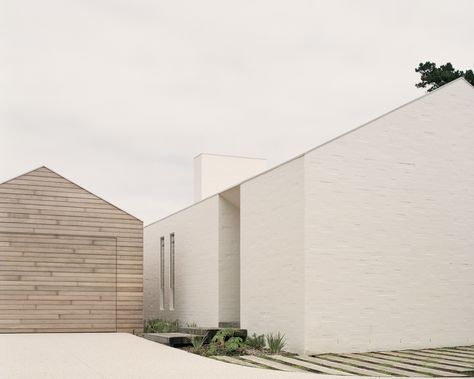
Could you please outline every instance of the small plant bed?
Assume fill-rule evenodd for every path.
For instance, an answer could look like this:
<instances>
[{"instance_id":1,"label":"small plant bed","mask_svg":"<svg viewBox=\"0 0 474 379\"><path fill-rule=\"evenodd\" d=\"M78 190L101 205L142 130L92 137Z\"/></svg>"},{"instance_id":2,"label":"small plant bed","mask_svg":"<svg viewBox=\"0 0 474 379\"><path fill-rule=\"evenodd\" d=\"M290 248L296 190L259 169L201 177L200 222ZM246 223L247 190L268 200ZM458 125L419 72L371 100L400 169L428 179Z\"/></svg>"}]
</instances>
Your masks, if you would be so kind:
<instances>
[{"instance_id":1,"label":"small plant bed","mask_svg":"<svg viewBox=\"0 0 474 379\"><path fill-rule=\"evenodd\" d=\"M292 356L293 354L283 351L285 344L285 336L279 333L264 335L256 335L255 333L245 339L236 335L236 329L220 329L213 337L209 343L206 343L206 336L199 335L192 338L192 346L184 347L183 349L192 353L205 356L242 356L247 355L257 356L277 354Z\"/></svg>"},{"instance_id":2,"label":"small plant bed","mask_svg":"<svg viewBox=\"0 0 474 379\"><path fill-rule=\"evenodd\" d=\"M414 350L386 351L363 353L330 353L314 355L297 355L284 351L286 343L285 336L280 333L270 333L266 335L255 335L247 336L246 330L228 328L224 329L199 327L194 323L181 326L179 322L156 319L145 322L145 338L161 343L180 348L189 352L232 364L236 364L251 367L294 372L309 372L319 374L346 376L354 375L358 376L385 377L396 376L415 377L474 377L474 346L465 346Z\"/></svg>"}]
</instances>

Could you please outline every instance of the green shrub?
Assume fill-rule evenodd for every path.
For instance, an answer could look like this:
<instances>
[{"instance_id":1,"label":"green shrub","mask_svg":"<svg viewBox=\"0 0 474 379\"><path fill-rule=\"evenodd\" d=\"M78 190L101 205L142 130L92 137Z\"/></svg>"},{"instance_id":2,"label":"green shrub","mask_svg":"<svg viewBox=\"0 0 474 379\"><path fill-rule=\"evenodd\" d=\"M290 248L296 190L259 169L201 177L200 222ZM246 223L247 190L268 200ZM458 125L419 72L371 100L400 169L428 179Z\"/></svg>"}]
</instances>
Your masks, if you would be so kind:
<instances>
[{"instance_id":1,"label":"green shrub","mask_svg":"<svg viewBox=\"0 0 474 379\"><path fill-rule=\"evenodd\" d=\"M225 342L225 341L231 337L234 337L234 330L232 329L220 329L214 336L211 341L211 344L214 344L221 348L224 348Z\"/></svg>"},{"instance_id":2,"label":"green shrub","mask_svg":"<svg viewBox=\"0 0 474 379\"><path fill-rule=\"evenodd\" d=\"M230 337L226 342L225 340L224 347L226 353L233 353L237 351L244 345L243 340L241 337Z\"/></svg>"},{"instance_id":3,"label":"green shrub","mask_svg":"<svg viewBox=\"0 0 474 379\"><path fill-rule=\"evenodd\" d=\"M239 352L244 345L243 339L240 337L234 336L235 331L232 329L220 329L214 336L211 341L207 350L206 355L231 355Z\"/></svg>"},{"instance_id":4,"label":"green shrub","mask_svg":"<svg viewBox=\"0 0 474 379\"><path fill-rule=\"evenodd\" d=\"M284 334L280 334L280 331L276 334L270 333L266 335L266 341L271 353L275 354L281 352L285 346L286 342Z\"/></svg>"},{"instance_id":5,"label":"green shrub","mask_svg":"<svg viewBox=\"0 0 474 379\"><path fill-rule=\"evenodd\" d=\"M259 350L264 349L266 344L265 341L265 337L262 333L262 335L256 335L256 333L253 333L251 337L247 337L245 341L245 344L250 347Z\"/></svg>"},{"instance_id":6,"label":"green shrub","mask_svg":"<svg viewBox=\"0 0 474 379\"><path fill-rule=\"evenodd\" d=\"M160 319L151 319L153 320L148 320L145 322L144 329L145 333L163 333L178 332L179 322L178 320L173 321L169 321Z\"/></svg>"}]
</instances>

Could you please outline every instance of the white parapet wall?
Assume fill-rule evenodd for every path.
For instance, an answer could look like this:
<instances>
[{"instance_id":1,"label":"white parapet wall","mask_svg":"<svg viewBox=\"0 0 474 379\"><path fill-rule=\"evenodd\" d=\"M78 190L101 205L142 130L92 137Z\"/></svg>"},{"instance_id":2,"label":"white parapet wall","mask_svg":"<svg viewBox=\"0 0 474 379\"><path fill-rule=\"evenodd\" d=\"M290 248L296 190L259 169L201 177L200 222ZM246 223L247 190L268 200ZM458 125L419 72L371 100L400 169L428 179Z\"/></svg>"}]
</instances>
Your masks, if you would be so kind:
<instances>
[{"instance_id":1,"label":"white parapet wall","mask_svg":"<svg viewBox=\"0 0 474 379\"><path fill-rule=\"evenodd\" d=\"M207 154L203 153L194 158L194 200L196 202L225 190L247 179L264 171L268 165L266 159L225 155Z\"/></svg>"}]
</instances>

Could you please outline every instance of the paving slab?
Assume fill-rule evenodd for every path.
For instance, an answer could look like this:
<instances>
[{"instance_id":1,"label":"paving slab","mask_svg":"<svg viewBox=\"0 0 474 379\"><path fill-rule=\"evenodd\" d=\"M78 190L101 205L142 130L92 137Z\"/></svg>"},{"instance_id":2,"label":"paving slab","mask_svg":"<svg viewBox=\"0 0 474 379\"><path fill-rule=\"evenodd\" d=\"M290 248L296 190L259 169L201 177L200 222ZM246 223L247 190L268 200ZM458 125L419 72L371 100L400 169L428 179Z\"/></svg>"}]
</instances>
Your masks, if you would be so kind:
<instances>
[{"instance_id":1,"label":"paving slab","mask_svg":"<svg viewBox=\"0 0 474 379\"><path fill-rule=\"evenodd\" d=\"M413 353L409 353L402 351L396 351L392 352L384 351L383 353L384 355L397 356L403 357L416 360L436 363L440 363L454 365L458 367L461 367L469 369L470 368L474 369L474 365L470 363L467 363L459 361L454 361L450 359L445 358L435 357L425 355L421 355Z\"/></svg>"},{"instance_id":2,"label":"paving slab","mask_svg":"<svg viewBox=\"0 0 474 379\"><path fill-rule=\"evenodd\" d=\"M474 354L474 348L468 347L456 347L455 350L466 352L473 354Z\"/></svg>"},{"instance_id":3,"label":"paving slab","mask_svg":"<svg viewBox=\"0 0 474 379\"><path fill-rule=\"evenodd\" d=\"M462 358L454 356L436 352L430 352L423 350L419 350L421 351L410 351L410 353L415 355L429 357L435 357L447 359L452 361L455 362L473 363L474 363L474 359L470 359Z\"/></svg>"},{"instance_id":4,"label":"paving slab","mask_svg":"<svg viewBox=\"0 0 474 379\"><path fill-rule=\"evenodd\" d=\"M261 366L259 366L250 362L243 360L239 358L228 356L213 356L209 358L211 358L222 361L234 364L252 367L261 368L263 367Z\"/></svg>"},{"instance_id":5,"label":"paving slab","mask_svg":"<svg viewBox=\"0 0 474 379\"><path fill-rule=\"evenodd\" d=\"M287 363L299 365L299 366L319 371L321 373L335 375L342 375L347 376L352 374L347 373L343 371L327 367L314 363L298 359L296 358L299 356L295 356L295 358L288 357L279 355L275 355L274 358L280 361L287 362Z\"/></svg>"},{"instance_id":6,"label":"paving slab","mask_svg":"<svg viewBox=\"0 0 474 379\"><path fill-rule=\"evenodd\" d=\"M465 350L471 352L473 352L474 354L474 346L459 346L461 347L456 347L456 349Z\"/></svg>"},{"instance_id":7,"label":"paving slab","mask_svg":"<svg viewBox=\"0 0 474 379\"><path fill-rule=\"evenodd\" d=\"M262 364L266 366L271 367L277 370L295 372L306 372L302 370L291 366L276 362L270 359L265 359L265 357L260 357L247 355L243 355L245 356L240 357L246 360L260 364Z\"/></svg>"},{"instance_id":8,"label":"paving slab","mask_svg":"<svg viewBox=\"0 0 474 379\"><path fill-rule=\"evenodd\" d=\"M342 363L317 357L307 356L299 356L299 359L324 365L329 366L336 369L340 369L349 373L356 376L360 375L361 376L372 376L376 377L387 376L391 376L380 372L361 367L357 367L353 365L349 364Z\"/></svg>"},{"instance_id":9,"label":"paving slab","mask_svg":"<svg viewBox=\"0 0 474 379\"><path fill-rule=\"evenodd\" d=\"M428 360L409 358L401 356L393 355L382 353L370 353L370 356L384 359L393 362L399 362L411 364L421 368L426 367L436 368L440 369L444 369L459 372L468 371L469 369L463 366L442 363L440 362L433 362Z\"/></svg>"},{"instance_id":10,"label":"paving slab","mask_svg":"<svg viewBox=\"0 0 474 379\"><path fill-rule=\"evenodd\" d=\"M449 356L452 357L460 358L469 360L474 361L474 356L471 354L464 353L460 352L450 351L446 349L423 349L422 352L432 353Z\"/></svg>"},{"instance_id":11,"label":"paving slab","mask_svg":"<svg viewBox=\"0 0 474 379\"><path fill-rule=\"evenodd\" d=\"M372 364L382 365L382 367L388 371L393 371L394 374L412 376L427 376L434 375L442 377L450 377L459 376L459 374L448 370L435 369L427 367L421 367L411 364L407 363L397 362L390 361L384 358L381 358L370 355L370 356L359 354L341 354L342 356L347 357L351 359L361 359L364 363L369 362Z\"/></svg>"},{"instance_id":12,"label":"paving slab","mask_svg":"<svg viewBox=\"0 0 474 379\"><path fill-rule=\"evenodd\" d=\"M438 350L443 351L454 353L457 355L460 355L464 357L468 357L472 359L474 359L474 352L470 352L462 351L458 349L450 348L443 348Z\"/></svg>"},{"instance_id":13,"label":"paving slab","mask_svg":"<svg viewBox=\"0 0 474 379\"><path fill-rule=\"evenodd\" d=\"M375 362L371 360L367 359L360 360L356 357L350 355L339 354L334 356L330 355L330 359L343 363L350 365L358 366L377 371L383 375L382 373L385 373L385 376L392 376L396 375L410 377L426 377L430 375L408 371L401 368L398 368L392 365L388 366L379 362Z\"/></svg>"}]
</instances>

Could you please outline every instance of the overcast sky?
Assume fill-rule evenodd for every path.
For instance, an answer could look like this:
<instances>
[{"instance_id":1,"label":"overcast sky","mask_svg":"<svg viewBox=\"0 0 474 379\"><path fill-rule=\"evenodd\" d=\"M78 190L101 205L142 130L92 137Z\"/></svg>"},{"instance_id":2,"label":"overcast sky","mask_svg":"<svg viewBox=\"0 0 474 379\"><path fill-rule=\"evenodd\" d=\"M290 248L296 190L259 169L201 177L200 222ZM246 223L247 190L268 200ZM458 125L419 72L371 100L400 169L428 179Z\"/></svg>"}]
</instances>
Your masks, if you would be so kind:
<instances>
[{"instance_id":1,"label":"overcast sky","mask_svg":"<svg viewBox=\"0 0 474 379\"><path fill-rule=\"evenodd\" d=\"M420 61L451 62L460 69L474 68L474 0L420 1L250 0L227 1L65 0L0 0L0 182L43 165L47 166L149 223L193 202L193 157L201 152L267 157L271 167L425 93L414 87L417 77L414 68Z\"/></svg>"}]
</instances>

